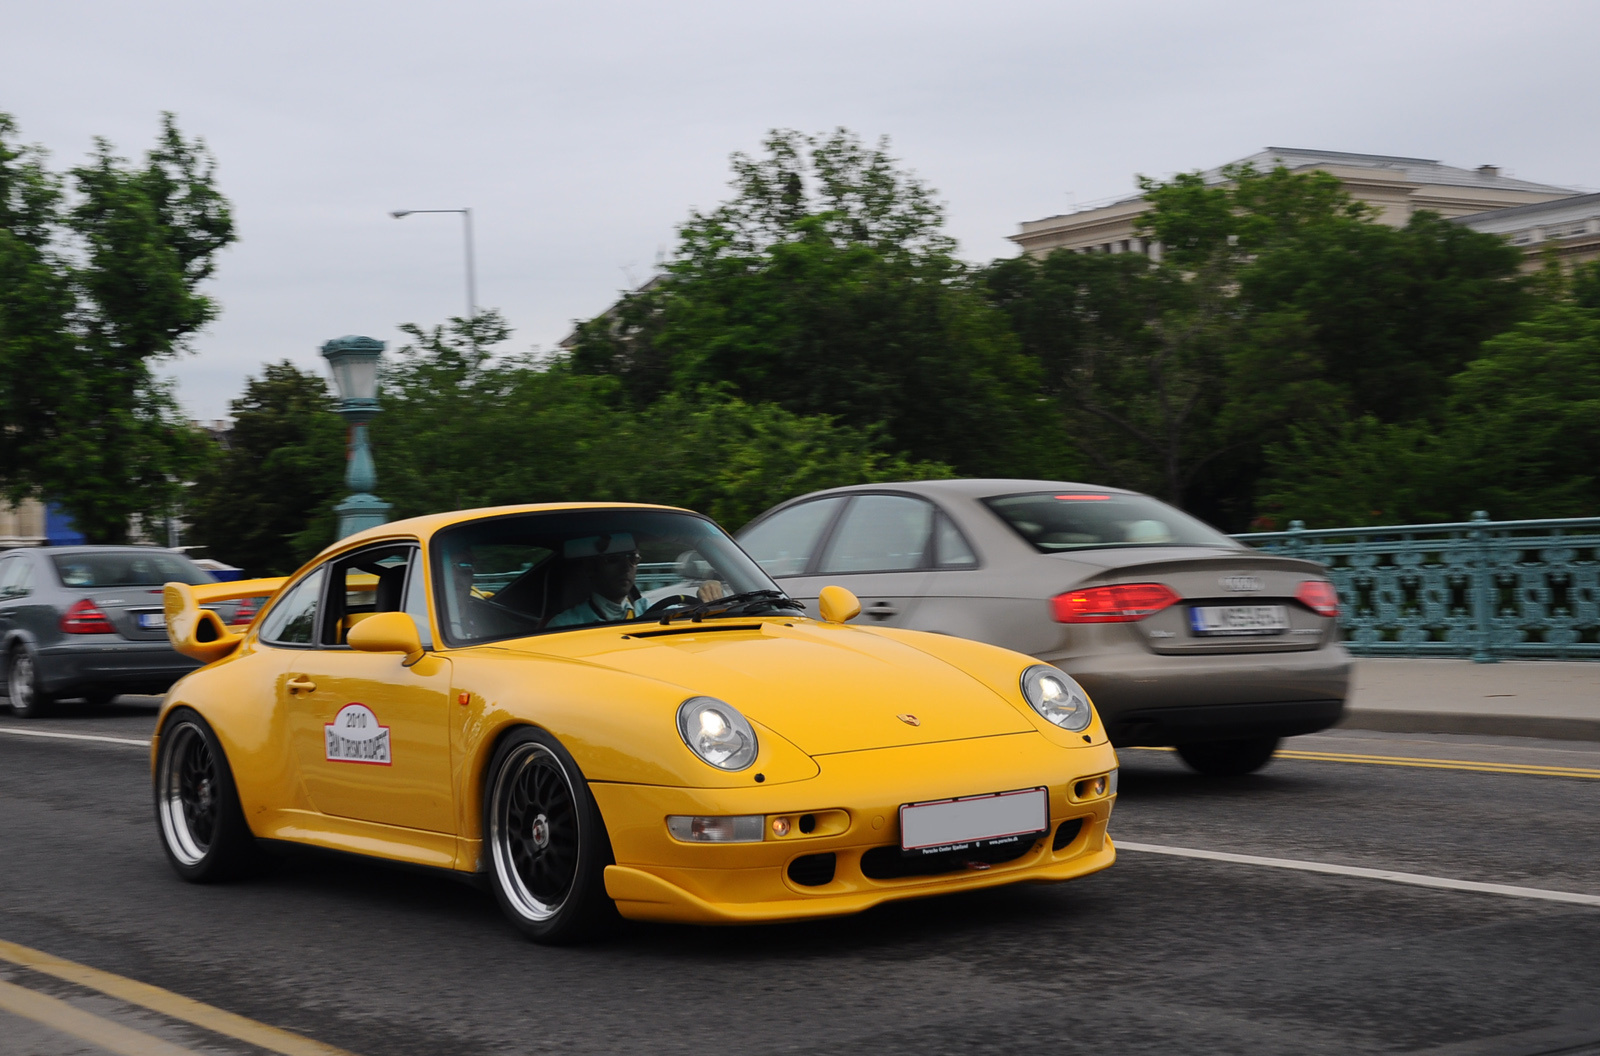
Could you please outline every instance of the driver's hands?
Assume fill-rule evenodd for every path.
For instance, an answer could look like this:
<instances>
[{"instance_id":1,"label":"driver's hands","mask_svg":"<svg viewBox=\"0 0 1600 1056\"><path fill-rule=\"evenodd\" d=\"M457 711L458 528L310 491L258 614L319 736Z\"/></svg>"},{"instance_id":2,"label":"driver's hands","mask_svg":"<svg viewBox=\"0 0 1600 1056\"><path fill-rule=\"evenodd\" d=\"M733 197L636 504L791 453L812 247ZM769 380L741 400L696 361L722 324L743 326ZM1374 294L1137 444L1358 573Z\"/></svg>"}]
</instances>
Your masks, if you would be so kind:
<instances>
[{"instance_id":1,"label":"driver's hands","mask_svg":"<svg viewBox=\"0 0 1600 1056\"><path fill-rule=\"evenodd\" d=\"M703 602L716 600L724 596L725 591L721 582L716 580L710 580L701 584L697 592L698 599Z\"/></svg>"}]
</instances>

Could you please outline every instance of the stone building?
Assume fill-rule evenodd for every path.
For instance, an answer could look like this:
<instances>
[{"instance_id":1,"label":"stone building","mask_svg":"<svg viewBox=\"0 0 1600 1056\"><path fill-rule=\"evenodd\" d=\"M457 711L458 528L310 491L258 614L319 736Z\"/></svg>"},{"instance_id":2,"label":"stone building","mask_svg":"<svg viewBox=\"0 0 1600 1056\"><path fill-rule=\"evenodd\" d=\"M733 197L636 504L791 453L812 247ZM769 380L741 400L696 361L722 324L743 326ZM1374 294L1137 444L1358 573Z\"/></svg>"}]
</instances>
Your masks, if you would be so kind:
<instances>
[{"instance_id":1,"label":"stone building","mask_svg":"<svg viewBox=\"0 0 1600 1056\"><path fill-rule=\"evenodd\" d=\"M1589 193L1545 202L1493 210L1458 218L1456 222L1478 231L1501 235L1524 251L1523 271L1540 269L1547 256L1552 256L1563 268L1600 259L1600 193Z\"/></svg>"}]
</instances>

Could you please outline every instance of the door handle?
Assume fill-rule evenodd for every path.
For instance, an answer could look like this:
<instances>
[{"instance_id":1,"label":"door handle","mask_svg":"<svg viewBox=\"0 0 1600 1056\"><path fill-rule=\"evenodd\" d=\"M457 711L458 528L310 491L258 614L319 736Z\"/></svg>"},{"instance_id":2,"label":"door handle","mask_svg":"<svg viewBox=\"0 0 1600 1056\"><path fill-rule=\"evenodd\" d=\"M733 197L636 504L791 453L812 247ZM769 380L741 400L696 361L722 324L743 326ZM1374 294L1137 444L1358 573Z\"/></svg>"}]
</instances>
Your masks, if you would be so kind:
<instances>
[{"instance_id":1,"label":"door handle","mask_svg":"<svg viewBox=\"0 0 1600 1056\"><path fill-rule=\"evenodd\" d=\"M312 692L316 690L316 684L312 681L304 676L296 676L287 682L287 687L291 694L293 694L299 691Z\"/></svg>"},{"instance_id":2,"label":"door handle","mask_svg":"<svg viewBox=\"0 0 1600 1056\"><path fill-rule=\"evenodd\" d=\"M899 611L893 604L888 601L878 601L873 604L868 611L868 616L879 619L885 619L896 615Z\"/></svg>"}]
</instances>

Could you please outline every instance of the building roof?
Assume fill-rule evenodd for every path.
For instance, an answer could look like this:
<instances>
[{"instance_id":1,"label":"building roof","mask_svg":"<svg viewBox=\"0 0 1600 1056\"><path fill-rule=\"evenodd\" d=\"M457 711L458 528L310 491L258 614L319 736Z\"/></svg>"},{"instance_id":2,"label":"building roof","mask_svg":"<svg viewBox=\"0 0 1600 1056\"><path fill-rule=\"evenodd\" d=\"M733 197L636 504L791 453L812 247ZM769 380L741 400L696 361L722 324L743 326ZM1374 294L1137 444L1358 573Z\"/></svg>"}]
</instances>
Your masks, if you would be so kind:
<instances>
[{"instance_id":1,"label":"building roof","mask_svg":"<svg viewBox=\"0 0 1600 1056\"><path fill-rule=\"evenodd\" d=\"M1546 202L1521 205L1454 218L1454 222L1482 231L1493 233L1506 233L1533 225L1588 219L1600 214L1600 193L1581 194Z\"/></svg>"},{"instance_id":2,"label":"building roof","mask_svg":"<svg viewBox=\"0 0 1600 1056\"><path fill-rule=\"evenodd\" d=\"M1253 164L1259 169L1270 169L1280 164L1290 169L1329 165L1390 170L1417 184L1555 193L1570 195L1578 193L1574 189L1522 180L1502 175L1497 166L1487 165L1474 169L1459 168L1431 159L1299 148L1269 147L1233 164ZM1206 173L1207 182L1221 182L1224 178L1220 167Z\"/></svg>"}]
</instances>

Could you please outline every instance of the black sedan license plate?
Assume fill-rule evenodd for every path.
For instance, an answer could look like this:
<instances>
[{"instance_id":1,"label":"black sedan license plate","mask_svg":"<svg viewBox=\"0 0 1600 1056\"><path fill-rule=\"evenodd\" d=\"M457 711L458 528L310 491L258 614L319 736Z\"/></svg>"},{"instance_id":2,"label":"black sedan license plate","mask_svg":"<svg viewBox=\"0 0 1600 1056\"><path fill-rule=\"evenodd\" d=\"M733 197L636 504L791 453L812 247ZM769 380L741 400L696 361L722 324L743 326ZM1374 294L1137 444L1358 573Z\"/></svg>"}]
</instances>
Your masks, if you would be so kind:
<instances>
[{"instance_id":1,"label":"black sedan license plate","mask_svg":"<svg viewBox=\"0 0 1600 1056\"><path fill-rule=\"evenodd\" d=\"M1030 839L1047 831L1049 826L1047 789L1042 787L1008 792L902 805L900 809L902 852L913 856L972 850Z\"/></svg>"},{"instance_id":2,"label":"black sedan license plate","mask_svg":"<svg viewBox=\"0 0 1600 1056\"><path fill-rule=\"evenodd\" d=\"M1286 632L1290 628L1285 605L1230 605L1226 606L1196 606L1190 609L1193 634L1204 636L1274 635Z\"/></svg>"}]
</instances>

